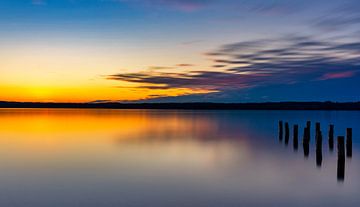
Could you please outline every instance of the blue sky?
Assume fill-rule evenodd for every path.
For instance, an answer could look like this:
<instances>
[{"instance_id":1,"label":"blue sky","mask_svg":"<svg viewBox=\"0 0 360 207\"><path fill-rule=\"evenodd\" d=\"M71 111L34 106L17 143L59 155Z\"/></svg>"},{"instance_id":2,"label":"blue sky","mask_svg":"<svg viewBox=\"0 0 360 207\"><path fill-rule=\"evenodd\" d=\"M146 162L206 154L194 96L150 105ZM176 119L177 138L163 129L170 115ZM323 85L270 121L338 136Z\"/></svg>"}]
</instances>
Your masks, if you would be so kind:
<instances>
[{"instance_id":1,"label":"blue sky","mask_svg":"<svg viewBox=\"0 0 360 207\"><path fill-rule=\"evenodd\" d=\"M5 0L0 2L0 61L0 71L3 75L0 79L0 89L15 90L18 96L11 96L7 93L0 94L0 99L13 100L62 101L120 100L123 101L207 101L230 102L275 101L358 101L360 95L357 89L360 78L360 3L354 0L302 1L277 0L21 0ZM68 90L77 91L70 94Z\"/></svg>"}]
</instances>

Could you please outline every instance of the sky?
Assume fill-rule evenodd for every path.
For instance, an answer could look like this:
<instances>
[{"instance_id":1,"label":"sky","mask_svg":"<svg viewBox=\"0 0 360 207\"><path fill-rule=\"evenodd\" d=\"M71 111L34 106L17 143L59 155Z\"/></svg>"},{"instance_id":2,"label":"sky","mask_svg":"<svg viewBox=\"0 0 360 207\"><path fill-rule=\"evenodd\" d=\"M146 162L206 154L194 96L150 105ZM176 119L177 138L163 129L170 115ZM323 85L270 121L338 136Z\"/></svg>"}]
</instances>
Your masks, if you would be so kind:
<instances>
[{"instance_id":1,"label":"sky","mask_svg":"<svg viewBox=\"0 0 360 207\"><path fill-rule=\"evenodd\" d=\"M360 4L359 0L304 0L300 1L288 0L15 0L1 0L0 8L0 100L10 101L63 102L96 102L119 101L154 102L255 102L298 101L360 101Z\"/></svg>"}]
</instances>

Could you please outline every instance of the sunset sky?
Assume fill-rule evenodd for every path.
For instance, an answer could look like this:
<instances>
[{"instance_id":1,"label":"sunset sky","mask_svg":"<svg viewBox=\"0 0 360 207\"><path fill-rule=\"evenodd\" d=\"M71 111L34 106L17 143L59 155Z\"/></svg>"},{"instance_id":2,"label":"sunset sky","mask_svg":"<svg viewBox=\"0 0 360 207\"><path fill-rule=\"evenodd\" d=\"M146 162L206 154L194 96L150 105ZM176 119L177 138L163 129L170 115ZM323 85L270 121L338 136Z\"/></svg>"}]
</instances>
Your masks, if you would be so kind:
<instances>
[{"instance_id":1,"label":"sunset sky","mask_svg":"<svg viewBox=\"0 0 360 207\"><path fill-rule=\"evenodd\" d=\"M360 0L304 0L300 1L288 0L15 0L1 0L0 8L0 100L9 101L71 102L110 101L181 101L248 102L280 101L360 101Z\"/></svg>"}]
</instances>

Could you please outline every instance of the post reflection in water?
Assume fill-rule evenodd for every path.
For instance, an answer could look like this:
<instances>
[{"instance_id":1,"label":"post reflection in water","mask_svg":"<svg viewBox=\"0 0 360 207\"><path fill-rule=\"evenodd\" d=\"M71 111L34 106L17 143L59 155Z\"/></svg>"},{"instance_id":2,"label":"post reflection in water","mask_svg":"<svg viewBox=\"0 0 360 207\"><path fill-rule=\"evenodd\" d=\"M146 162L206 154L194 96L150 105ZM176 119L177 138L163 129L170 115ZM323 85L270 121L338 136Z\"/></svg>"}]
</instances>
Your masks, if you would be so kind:
<instances>
[{"instance_id":1,"label":"post reflection in water","mask_svg":"<svg viewBox=\"0 0 360 207\"><path fill-rule=\"evenodd\" d=\"M281 121L279 121L279 141L282 142L283 138L283 122Z\"/></svg>"},{"instance_id":2,"label":"post reflection in water","mask_svg":"<svg viewBox=\"0 0 360 207\"><path fill-rule=\"evenodd\" d=\"M316 165L319 167L321 167L322 163L322 133L320 129L320 123L317 123L316 126L317 126L316 129L316 140L315 138L316 142Z\"/></svg>"},{"instance_id":3,"label":"post reflection in water","mask_svg":"<svg viewBox=\"0 0 360 207\"><path fill-rule=\"evenodd\" d=\"M346 156L349 158L353 157L352 156L352 128L347 128L346 131Z\"/></svg>"},{"instance_id":4,"label":"post reflection in water","mask_svg":"<svg viewBox=\"0 0 360 207\"><path fill-rule=\"evenodd\" d=\"M343 136L339 136L338 139L338 154L337 171L337 177L338 181L344 181L345 177L345 147L344 143L345 141L345 137Z\"/></svg>"},{"instance_id":5,"label":"post reflection in water","mask_svg":"<svg viewBox=\"0 0 360 207\"><path fill-rule=\"evenodd\" d=\"M294 136L293 141L293 147L296 152L298 149L298 131L299 127L298 125L294 125L293 132L293 138Z\"/></svg>"},{"instance_id":6,"label":"post reflection in water","mask_svg":"<svg viewBox=\"0 0 360 207\"><path fill-rule=\"evenodd\" d=\"M332 124L330 125L329 126L329 130L328 134L329 138L328 137L329 146L329 150L332 152L334 149L334 125Z\"/></svg>"},{"instance_id":7,"label":"post reflection in water","mask_svg":"<svg viewBox=\"0 0 360 207\"><path fill-rule=\"evenodd\" d=\"M316 165L319 167L321 167L322 163L322 138L321 131L317 132L319 133L316 141Z\"/></svg>"},{"instance_id":8,"label":"post reflection in water","mask_svg":"<svg viewBox=\"0 0 360 207\"><path fill-rule=\"evenodd\" d=\"M307 127L304 128L303 139L303 147L304 157L307 158L309 157L310 140L310 136L309 138L310 133L310 129L309 122L307 122Z\"/></svg>"},{"instance_id":9,"label":"post reflection in water","mask_svg":"<svg viewBox=\"0 0 360 207\"><path fill-rule=\"evenodd\" d=\"M303 141L303 147L304 157L307 158L309 157L310 149L309 150L310 146L309 142L305 141Z\"/></svg>"},{"instance_id":10,"label":"post reflection in water","mask_svg":"<svg viewBox=\"0 0 360 207\"><path fill-rule=\"evenodd\" d=\"M287 121L285 124L285 145L288 145L289 141L290 135L289 123Z\"/></svg>"}]
</instances>

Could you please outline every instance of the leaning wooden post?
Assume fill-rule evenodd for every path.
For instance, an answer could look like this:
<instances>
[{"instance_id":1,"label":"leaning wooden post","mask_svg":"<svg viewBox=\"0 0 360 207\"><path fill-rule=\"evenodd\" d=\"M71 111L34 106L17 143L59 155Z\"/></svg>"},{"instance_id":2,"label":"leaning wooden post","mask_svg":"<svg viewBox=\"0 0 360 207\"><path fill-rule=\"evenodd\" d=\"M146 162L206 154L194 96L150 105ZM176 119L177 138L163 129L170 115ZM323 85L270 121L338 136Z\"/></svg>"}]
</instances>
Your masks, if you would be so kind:
<instances>
[{"instance_id":1,"label":"leaning wooden post","mask_svg":"<svg viewBox=\"0 0 360 207\"><path fill-rule=\"evenodd\" d=\"M281 121L279 121L279 141L282 141L283 139L283 122Z\"/></svg>"},{"instance_id":2,"label":"leaning wooden post","mask_svg":"<svg viewBox=\"0 0 360 207\"><path fill-rule=\"evenodd\" d=\"M338 155L337 172L337 177L338 181L344 181L345 175L345 141L345 137L343 136L339 136L338 138L338 142L337 146L338 150Z\"/></svg>"},{"instance_id":3,"label":"leaning wooden post","mask_svg":"<svg viewBox=\"0 0 360 207\"><path fill-rule=\"evenodd\" d=\"M346 156L350 158L351 156L352 158L352 128L347 128L346 131Z\"/></svg>"},{"instance_id":4,"label":"leaning wooden post","mask_svg":"<svg viewBox=\"0 0 360 207\"><path fill-rule=\"evenodd\" d=\"M298 130L299 126L298 125L294 125L293 132L293 146L296 151L298 148Z\"/></svg>"},{"instance_id":5,"label":"leaning wooden post","mask_svg":"<svg viewBox=\"0 0 360 207\"><path fill-rule=\"evenodd\" d=\"M285 125L285 144L287 145L289 141L290 134L289 123L286 122Z\"/></svg>"},{"instance_id":6,"label":"leaning wooden post","mask_svg":"<svg viewBox=\"0 0 360 207\"><path fill-rule=\"evenodd\" d=\"M328 139L329 143L329 147L330 151L333 151L334 147L334 125L329 125L329 130L328 135L329 135Z\"/></svg>"}]
</instances>

